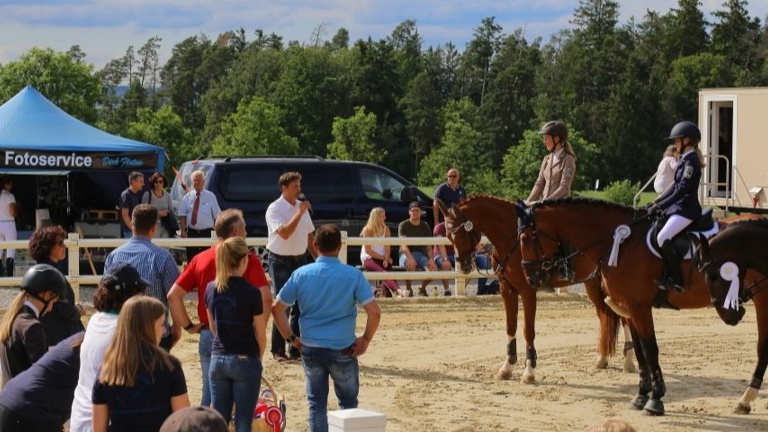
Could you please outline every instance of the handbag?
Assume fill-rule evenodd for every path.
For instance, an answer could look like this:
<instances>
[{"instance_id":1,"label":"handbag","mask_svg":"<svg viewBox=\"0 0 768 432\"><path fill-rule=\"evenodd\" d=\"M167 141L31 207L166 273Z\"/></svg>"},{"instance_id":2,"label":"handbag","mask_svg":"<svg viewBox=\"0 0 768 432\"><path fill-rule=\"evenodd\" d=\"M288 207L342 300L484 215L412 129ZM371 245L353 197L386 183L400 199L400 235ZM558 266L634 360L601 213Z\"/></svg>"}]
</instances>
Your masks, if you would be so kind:
<instances>
[{"instance_id":1,"label":"handbag","mask_svg":"<svg viewBox=\"0 0 768 432\"><path fill-rule=\"evenodd\" d=\"M163 227L168 231L170 239L177 236L177 232L180 228L176 215L172 207L172 203L170 199L170 195L166 192L164 195L167 203L168 212L167 216L160 218L160 222ZM152 204L152 200L154 195L151 191L147 191L144 195L148 194L148 200L149 204Z\"/></svg>"}]
</instances>

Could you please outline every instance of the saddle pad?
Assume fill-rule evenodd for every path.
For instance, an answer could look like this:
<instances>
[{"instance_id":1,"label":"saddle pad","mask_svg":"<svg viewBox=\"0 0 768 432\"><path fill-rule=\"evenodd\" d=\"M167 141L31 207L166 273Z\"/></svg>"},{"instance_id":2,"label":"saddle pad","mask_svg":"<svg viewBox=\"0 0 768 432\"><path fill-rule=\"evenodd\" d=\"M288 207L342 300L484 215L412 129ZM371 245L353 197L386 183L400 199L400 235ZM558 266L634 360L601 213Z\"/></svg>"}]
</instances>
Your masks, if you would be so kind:
<instances>
[{"instance_id":1,"label":"saddle pad","mask_svg":"<svg viewBox=\"0 0 768 432\"><path fill-rule=\"evenodd\" d=\"M690 233L696 233L704 235L708 239L716 235L719 231L719 223L714 223L712 228L708 230L704 231L690 231L686 230L676 236L675 239L679 236L686 236ZM651 239L652 234L652 230L648 230L646 237L646 245L649 250L652 254L658 258L662 258L658 250L653 247L653 243ZM682 257L682 260L691 260L691 248L689 247L684 257ZM690 241L687 242L690 244Z\"/></svg>"}]
</instances>

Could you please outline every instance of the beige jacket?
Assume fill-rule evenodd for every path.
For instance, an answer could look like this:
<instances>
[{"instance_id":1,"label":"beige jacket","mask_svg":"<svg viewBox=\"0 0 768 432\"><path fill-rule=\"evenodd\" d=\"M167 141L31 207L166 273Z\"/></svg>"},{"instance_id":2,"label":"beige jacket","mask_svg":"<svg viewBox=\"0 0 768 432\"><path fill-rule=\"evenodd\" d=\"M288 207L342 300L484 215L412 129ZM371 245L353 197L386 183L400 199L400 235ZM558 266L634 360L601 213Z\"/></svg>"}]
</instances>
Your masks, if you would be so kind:
<instances>
[{"instance_id":1,"label":"beige jacket","mask_svg":"<svg viewBox=\"0 0 768 432\"><path fill-rule=\"evenodd\" d=\"M538 177L530 194L526 201L529 205L539 200L566 197L571 196L571 186L575 173L576 166L574 156L568 153L563 150L555 163L555 155L551 153L546 156L542 163Z\"/></svg>"}]
</instances>

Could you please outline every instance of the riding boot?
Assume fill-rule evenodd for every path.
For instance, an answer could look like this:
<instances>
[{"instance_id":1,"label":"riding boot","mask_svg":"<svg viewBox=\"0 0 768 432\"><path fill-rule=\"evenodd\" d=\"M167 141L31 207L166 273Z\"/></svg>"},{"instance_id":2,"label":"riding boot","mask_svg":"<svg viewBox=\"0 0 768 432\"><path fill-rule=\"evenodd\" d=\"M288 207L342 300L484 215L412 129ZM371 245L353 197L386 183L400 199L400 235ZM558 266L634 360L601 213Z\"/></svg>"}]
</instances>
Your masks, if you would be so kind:
<instances>
[{"instance_id":1,"label":"riding boot","mask_svg":"<svg viewBox=\"0 0 768 432\"><path fill-rule=\"evenodd\" d=\"M14 275L14 259L12 258L6 258L5 272L8 277L13 277Z\"/></svg>"},{"instance_id":2,"label":"riding boot","mask_svg":"<svg viewBox=\"0 0 768 432\"><path fill-rule=\"evenodd\" d=\"M2 259L2 255L0 255L0 277L6 277L6 274L5 267L3 264Z\"/></svg>"},{"instance_id":3,"label":"riding boot","mask_svg":"<svg viewBox=\"0 0 768 432\"><path fill-rule=\"evenodd\" d=\"M664 276L662 280L656 280L655 283L662 289L672 290L681 292L683 291L682 282L682 273L680 267L679 256L675 250L671 240L666 240L661 247L661 252L664 269Z\"/></svg>"}]
</instances>

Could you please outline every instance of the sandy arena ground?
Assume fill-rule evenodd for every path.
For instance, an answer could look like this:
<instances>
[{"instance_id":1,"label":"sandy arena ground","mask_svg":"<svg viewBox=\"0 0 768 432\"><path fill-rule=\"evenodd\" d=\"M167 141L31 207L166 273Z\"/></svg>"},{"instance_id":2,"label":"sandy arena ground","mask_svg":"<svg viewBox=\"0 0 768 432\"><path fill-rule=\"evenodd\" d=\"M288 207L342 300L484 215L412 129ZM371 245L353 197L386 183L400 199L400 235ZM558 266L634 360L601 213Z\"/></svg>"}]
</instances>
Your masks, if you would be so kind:
<instances>
[{"instance_id":1,"label":"sandy arena ground","mask_svg":"<svg viewBox=\"0 0 768 432\"><path fill-rule=\"evenodd\" d=\"M626 406L636 391L638 375L622 373L620 358L612 358L606 371L594 369L597 321L593 307L584 296L577 294L539 294L536 347L539 355L535 384L522 384L518 381L523 368L520 362L512 380L500 381L494 377L504 358L506 340L501 297L482 297L387 299L381 302L383 313L381 326L367 354L361 357L361 382L360 407L387 413L387 432L412 431L448 431L463 426L472 426L477 431L581 431L607 417L617 416L630 422L640 431L723 431L727 432L768 430L768 407L761 397L754 403L752 415L736 415L731 412L746 387L756 363L756 327L753 308L749 308L744 321L734 328L721 322L712 309L676 312L663 310L654 312L667 388L665 417L649 417ZM301 364L278 364L267 354L265 373L278 392L285 394L288 405L288 431L295 432L306 431L307 405ZM186 335L173 351L183 362L193 404L200 399L200 369L197 354L197 337ZM518 351L521 361L524 357L521 312L518 333ZM363 330L364 314L361 310L358 321L358 334ZM335 396L330 394L329 409L337 408Z\"/></svg>"}]
</instances>

